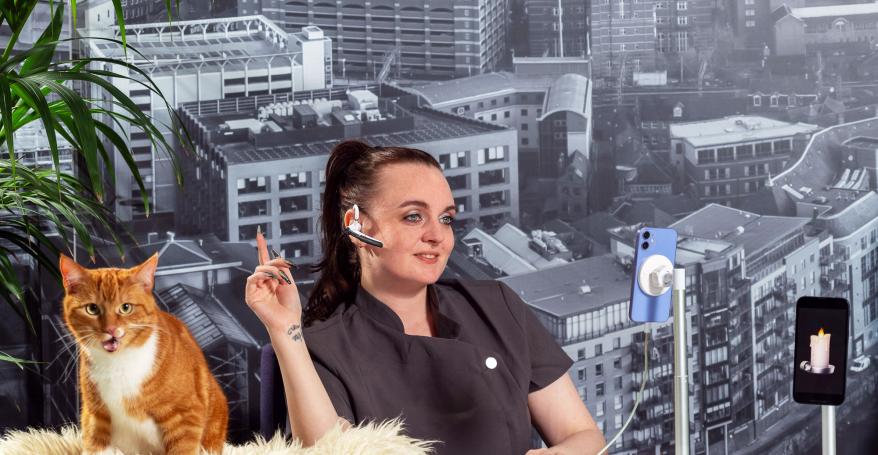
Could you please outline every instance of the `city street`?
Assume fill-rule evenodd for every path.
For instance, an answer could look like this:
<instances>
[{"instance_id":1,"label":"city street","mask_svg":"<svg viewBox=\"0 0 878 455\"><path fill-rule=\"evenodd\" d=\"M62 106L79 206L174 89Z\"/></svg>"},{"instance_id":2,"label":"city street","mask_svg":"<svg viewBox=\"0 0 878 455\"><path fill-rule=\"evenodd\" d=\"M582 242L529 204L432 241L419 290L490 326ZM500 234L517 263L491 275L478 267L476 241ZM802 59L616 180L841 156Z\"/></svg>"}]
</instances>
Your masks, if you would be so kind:
<instances>
[{"instance_id":1,"label":"city street","mask_svg":"<svg viewBox=\"0 0 878 455\"><path fill-rule=\"evenodd\" d=\"M808 449L807 453L816 455L820 453L821 412L819 406L794 403L790 413L767 431L757 435L757 442L735 453L743 455L758 454L797 454L801 452L793 451L794 441L815 446ZM859 416L862 420L858 422L851 422L842 415L848 416L852 410L864 403L874 402L874 385L878 379L878 368L872 365L861 373L851 373L848 363L848 380L846 388L846 402L838 409L838 428L837 437L839 454L849 453L854 454L866 453L845 445L851 443L857 443L864 448L868 447L862 439L844 437L851 431L859 431L861 427L874 429L876 425L866 416ZM853 397L868 384L873 384L873 393L858 398ZM872 356L874 362L878 347L874 346L866 353Z\"/></svg>"}]
</instances>

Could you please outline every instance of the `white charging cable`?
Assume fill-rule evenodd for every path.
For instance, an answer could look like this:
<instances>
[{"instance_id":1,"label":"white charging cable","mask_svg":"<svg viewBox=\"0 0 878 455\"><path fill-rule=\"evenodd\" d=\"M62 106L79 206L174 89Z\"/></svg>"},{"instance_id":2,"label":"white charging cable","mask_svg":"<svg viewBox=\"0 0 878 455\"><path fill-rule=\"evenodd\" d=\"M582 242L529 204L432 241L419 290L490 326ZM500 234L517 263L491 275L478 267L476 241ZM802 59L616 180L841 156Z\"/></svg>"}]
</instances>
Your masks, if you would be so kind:
<instances>
[{"instance_id":1,"label":"white charging cable","mask_svg":"<svg viewBox=\"0 0 878 455\"><path fill-rule=\"evenodd\" d=\"M616 441L622 435L633 418L641 400L649 374L648 364L649 344L648 342L651 331L651 324L647 322L644 326L644 346L643 350L644 354L644 364L641 385L636 397L633 407L628 417L621 428L617 433L596 455L603 455Z\"/></svg>"}]
</instances>

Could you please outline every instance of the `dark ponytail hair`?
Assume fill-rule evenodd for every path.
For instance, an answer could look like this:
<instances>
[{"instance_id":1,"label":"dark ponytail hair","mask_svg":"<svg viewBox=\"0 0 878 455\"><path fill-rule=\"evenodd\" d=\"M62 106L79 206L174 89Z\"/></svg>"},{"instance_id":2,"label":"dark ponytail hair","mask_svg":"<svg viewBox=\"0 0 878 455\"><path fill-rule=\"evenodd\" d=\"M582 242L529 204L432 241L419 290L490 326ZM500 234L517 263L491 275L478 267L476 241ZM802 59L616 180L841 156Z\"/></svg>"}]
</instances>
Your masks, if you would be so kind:
<instances>
[{"instance_id":1,"label":"dark ponytail hair","mask_svg":"<svg viewBox=\"0 0 878 455\"><path fill-rule=\"evenodd\" d=\"M360 280L361 271L356 249L349 236L343 234L344 213L356 203L361 209L368 210L376 195L377 173L381 167L395 163L418 163L433 167L441 171L442 167L432 155L419 149L400 147L374 147L357 140L347 140L336 145L329 156L325 173L325 186L320 221L323 258L312 268L312 272L321 271L320 276L308 299L308 305L304 308L303 322L306 327L319 320L323 320L330 316L341 303L353 298Z\"/></svg>"}]
</instances>

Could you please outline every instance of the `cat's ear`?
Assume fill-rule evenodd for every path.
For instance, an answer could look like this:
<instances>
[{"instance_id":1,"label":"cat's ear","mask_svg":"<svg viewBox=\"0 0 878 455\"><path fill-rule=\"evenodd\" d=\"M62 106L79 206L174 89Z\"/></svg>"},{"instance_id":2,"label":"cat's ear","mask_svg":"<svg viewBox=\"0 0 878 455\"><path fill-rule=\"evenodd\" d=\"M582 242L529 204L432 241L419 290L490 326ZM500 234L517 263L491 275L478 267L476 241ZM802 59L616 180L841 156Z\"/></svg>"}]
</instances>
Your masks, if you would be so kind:
<instances>
[{"instance_id":1,"label":"cat's ear","mask_svg":"<svg viewBox=\"0 0 878 455\"><path fill-rule=\"evenodd\" d=\"M75 287L84 283L88 278L88 271L66 255L62 254L60 256L60 268L64 288L69 293L73 291Z\"/></svg>"},{"instance_id":2,"label":"cat's ear","mask_svg":"<svg viewBox=\"0 0 878 455\"><path fill-rule=\"evenodd\" d=\"M141 264L135 267L131 276L131 279L142 284L147 292L151 292L153 290L154 282L154 277L159 257L158 253L154 253L151 257Z\"/></svg>"}]
</instances>

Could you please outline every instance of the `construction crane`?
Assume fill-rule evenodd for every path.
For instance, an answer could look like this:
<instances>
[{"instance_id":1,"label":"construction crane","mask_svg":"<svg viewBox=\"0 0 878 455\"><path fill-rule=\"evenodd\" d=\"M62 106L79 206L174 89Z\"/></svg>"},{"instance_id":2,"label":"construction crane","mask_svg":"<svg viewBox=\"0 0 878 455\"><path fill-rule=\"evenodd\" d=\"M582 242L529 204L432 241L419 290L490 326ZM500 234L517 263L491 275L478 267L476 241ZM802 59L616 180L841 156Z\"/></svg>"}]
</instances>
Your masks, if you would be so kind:
<instances>
[{"instance_id":1,"label":"construction crane","mask_svg":"<svg viewBox=\"0 0 878 455\"><path fill-rule=\"evenodd\" d=\"M392 49L386 52L383 61L382 67L375 81L379 84L383 83L386 79L394 62L396 62L396 78L399 79L399 70L400 58L399 53L401 48L397 45Z\"/></svg>"},{"instance_id":2,"label":"construction crane","mask_svg":"<svg viewBox=\"0 0 878 455\"><path fill-rule=\"evenodd\" d=\"M704 57L702 58L698 74L698 89L700 93L703 88L703 84L705 75L714 51L714 49L710 49Z\"/></svg>"},{"instance_id":3,"label":"construction crane","mask_svg":"<svg viewBox=\"0 0 878 455\"><path fill-rule=\"evenodd\" d=\"M621 105L623 100L622 98L623 94L623 86L625 78L627 58L627 54L622 51L620 58L619 71L619 75L617 87L617 94L618 104Z\"/></svg>"}]
</instances>

